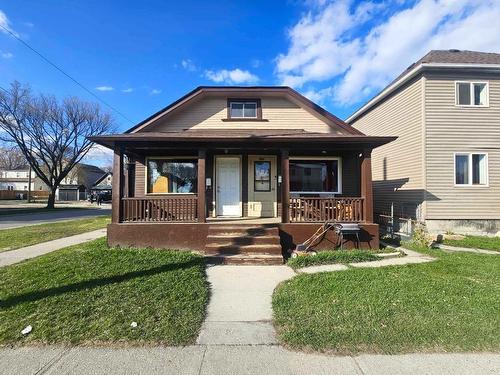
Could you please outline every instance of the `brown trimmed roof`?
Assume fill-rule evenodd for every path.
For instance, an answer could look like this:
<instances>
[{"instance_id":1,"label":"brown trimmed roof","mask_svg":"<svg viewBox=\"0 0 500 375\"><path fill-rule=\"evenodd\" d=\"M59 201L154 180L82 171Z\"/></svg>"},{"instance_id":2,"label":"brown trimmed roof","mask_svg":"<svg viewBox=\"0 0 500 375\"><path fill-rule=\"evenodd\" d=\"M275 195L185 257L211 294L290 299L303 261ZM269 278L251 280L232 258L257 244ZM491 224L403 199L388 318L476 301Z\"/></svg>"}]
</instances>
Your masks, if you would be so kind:
<instances>
[{"instance_id":1,"label":"brown trimmed roof","mask_svg":"<svg viewBox=\"0 0 500 375\"><path fill-rule=\"evenodd\" d=\"M317 117L321 118L326 123L331 126L340 128L350 134L363 135L360 131L353 128L337 117L291 88L286 86L200 86L169 105L128 130L124 133L135 133L152 123L161 118L182 109L188 104L205 96L210 95L223 95L232 96L236 95L240 97L251 96L265 96L278 95L285 96Z\"/></svg>"},{"instance_id":2,"label":"brown trimmed roof","mask_svg":"<svg viewBox=\"0 0 500 375\"><path fill-rule=\"evenodd\" d=\"M264 130L222 129L206 129L202 130L189 130L174 132L145 132L89 137L90 140L107 147L112 148L115 142L125 143L134 142L163 142L167 141L179 143L189 142L210 143L220 143L223 141L229 141L232 143L265 143L279 142L294 143L303 143L304 141L314 143L351 143L370 144L376 147L390 142L396 139L396 137L381 137L367 136L363 134L339 135L327 133L318 133L308 132L301 130L288 130L268 129Z\"/></svg>"}]
</instances>

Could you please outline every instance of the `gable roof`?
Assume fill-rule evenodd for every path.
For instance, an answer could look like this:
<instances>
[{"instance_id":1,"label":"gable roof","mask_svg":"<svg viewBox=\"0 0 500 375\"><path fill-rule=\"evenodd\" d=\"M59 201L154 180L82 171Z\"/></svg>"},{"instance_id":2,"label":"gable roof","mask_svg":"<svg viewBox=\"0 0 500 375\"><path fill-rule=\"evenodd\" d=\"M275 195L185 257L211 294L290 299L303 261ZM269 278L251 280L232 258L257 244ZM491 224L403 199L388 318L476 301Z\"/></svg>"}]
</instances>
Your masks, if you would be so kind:
<instances>
[{"instance_id":1,"label":"gable roof","mask_svg":"<svg viewBox=\"0 0 500 375\"><path fill-rule=\"evenodd\" d=\"M220 95L245 97L266 96L282 96L287 98L323 121L330 126L340 128L349 134L363 135L363 133L353 128L337 117L291 88L286 86L199 86L179 99L169 105L126 131L125 133L136 133L140 131L164 117L185 109L188 105L204 97L211 95Z\"/></svg>"},{"instance_id":2,"label":"gable roof","mask_svg":"<svg viewBox=\"0 0 500 375\"><path fill-rule=\"evenodd\" d=\"M380 92L371 99L347 118L346 123L350 123L362 115L375 105L381 101L391 93L408 81L419 74L426 69L489 69L500 70L500 53L481 52L465 50L450 49L448 50L432 50L411 65L399 75Z\"/></svg>"},{"instance_id":3,"label":"gable roof","mask_svg":"<svg viewBox=\"0 0 500 375\"><path fill-rule=\"evenodd\" d=\"M111 175L112 177L112 172L105 172L102 176L97 179L92 185L92 187L96 186L101 183L104 179Z\"/></svg>"}]
</instances>

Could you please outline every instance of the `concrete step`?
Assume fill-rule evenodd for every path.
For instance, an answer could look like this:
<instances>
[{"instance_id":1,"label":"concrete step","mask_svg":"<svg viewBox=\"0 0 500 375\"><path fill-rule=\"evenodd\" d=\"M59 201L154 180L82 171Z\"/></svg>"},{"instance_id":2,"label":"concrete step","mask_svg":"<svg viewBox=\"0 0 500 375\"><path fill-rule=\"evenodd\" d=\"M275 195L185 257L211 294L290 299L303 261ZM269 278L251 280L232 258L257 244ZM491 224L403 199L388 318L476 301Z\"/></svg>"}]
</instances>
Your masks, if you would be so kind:
<instances>
[{"instance_id":1,"label":"concrete step","mask_svg":"<svg viewBox=\"0 0 500 375\"><path fill-rule=\"evenodd\" d=\"M282 255L267 255L263 254L253 255L247 255L237 254L235 255L213 255L205 257L207 263L212 264L235 265L282 265L284 262Z\"/></svg>"},{"instance_id":2,"label":"concrete step","mask_svg":"<svg viewBox=\"0 0 500 375\"><path fill-rule=\"evenodd\" d=\"M265 244L270 245L280 245L280 237L276 235L261 235L255 236L249 235L245 235L234 233L230 233L228 234L209 234L207 237L207 243L212 243L241 245Z\"/></svg>"},{"instance_id":3,"label":"concrete step","mask_svg":"<svg viewBox=\"0 0 500 375\"><path fill-rule=\"evenodd\" d=\"M272 227L244 225L211 225L208 229L208 235L235 235L237 234L247 236L279 236L279 232L278 227Z\"/></svg>"},{"instance_id":4,"label":"concrete step","mask_svg":"<svg viewBox=\"0 0 500 375\"><path fill-rule=\"evenodd\" d=\"M220 243L207 243L205 247L205 253L209 255L220 254L259 254L282 255L282 250L281 245L277 244L262 244L242 245L238 245L230 242L226 243Z\"/></svg>"}]
</instances>

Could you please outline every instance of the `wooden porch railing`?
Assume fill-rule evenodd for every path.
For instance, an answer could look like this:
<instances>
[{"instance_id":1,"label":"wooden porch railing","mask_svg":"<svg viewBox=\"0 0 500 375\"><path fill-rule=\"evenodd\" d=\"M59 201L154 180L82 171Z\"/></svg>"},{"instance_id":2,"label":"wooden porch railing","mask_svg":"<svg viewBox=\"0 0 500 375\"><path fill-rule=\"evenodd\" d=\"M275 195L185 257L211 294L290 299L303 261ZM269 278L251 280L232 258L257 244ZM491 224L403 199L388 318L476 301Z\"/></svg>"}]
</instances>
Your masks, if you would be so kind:
<instances>
[{"instance_id":1,"label":"wooden porch railing","mask_svg":"<svg viewBox=\"0 0 500 375\"><path fill-rule=\"evenodd\" d=\"M197 222L197 195L189 195L187 196L149 197L137 198L122 198L123 210L123 222Z\"/></svg>"},{"instance_id":2,"label":"wooden porch railing","mask_svg":"<svg viewBox=\"0 0 500 375\"><path fill-rule=\"evenodd\" d=\"M333 198L309 197L302 197L298 198L290 198L289 208L290 222L323 222L327 221L348 222L361 222L365 220L363 208L363 198L359 197Z\"/></svg>"}]
</instances>

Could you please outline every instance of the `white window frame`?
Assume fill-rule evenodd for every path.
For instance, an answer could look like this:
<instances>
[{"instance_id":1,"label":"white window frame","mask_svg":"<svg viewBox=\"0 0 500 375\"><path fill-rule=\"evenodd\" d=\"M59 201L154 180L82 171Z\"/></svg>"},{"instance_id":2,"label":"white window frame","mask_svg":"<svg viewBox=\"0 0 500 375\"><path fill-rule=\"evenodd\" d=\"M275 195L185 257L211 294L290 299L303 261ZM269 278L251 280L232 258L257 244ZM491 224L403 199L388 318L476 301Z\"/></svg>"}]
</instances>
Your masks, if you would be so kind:
<instances>
[{"instance_id":1,"label":"white window frame","mask_svg":"<svg viewBox=\"0 0 500 375\"><path fill-rule=\"evenodd\" d=\"M489 157L487 152L483 152L477 151L479 152L454 152L453 157L453 161L454 171L453 176L454 186L460 188L489 188ZM486 170L486 174L485 179L486 180L485 184L472 184L473 176L472 155L485 155ZM465 184L456 184L456 156L468 156L468 179L469 183Z\"/></svg>"},{"instance_id":2,"label":"white window frame","mask_svg":"<svg viewBox=\"0 0 500 375\"><path fill-rule=\"evenodd\" d=\"M145 176L145 183L144 188L145 196L168 196L191 195L197 195L197 192L193 193L148 193L148 175L149 161L150 159L161 160L183 160L181 159L190 160L198 160L198 156L185 156L177 157L171 156L173 157L155 156L149 156L145 158L145 166L144 170Z\"/></svg>"},{"instance_id":3,"label":"white window frame","mask_svg":"<svg viewBox=\"0 0 500 375\"><path fill-rule=\"evenodd\" d=\"M342 194L343 187L342 180L342 157L290 157L289 159L290 161L295 160L309 160L313 161L315 160L319 161L332 160L337 160L338 164L338 191L334 192L325 192L319 191L321 192L298 191L290 191L290 194L299 195L315 194L320 195L338 195Z\"/></svg>"},{"instance_id":4,"label":"white window frame","mask_svg":"<svg viewBox=\"0 0 500 375\"><path fill-rule=\"evenodd\" d=\"M455 107L476 108L484 108L489 107L489 81L455 81L454 86L455 84ZM486 94L486 103L482 105L474 105L474 84L485 84ZM458 95L458 84L464 84L462 83L470 84L470 104L459 104Z\"/></svg>"},{"instance_id":5,"label":"white window frame","mask_svg":"<svg viewBox=\"0 0 500 375\"><path fill-rule=\"evenodd\" d=\"M230 101L230 118L233 119L257 119L258 117L258 102L249 100L250 101ZM244 105L242 110L243 116L233 116L232 113L233 108L233 104L240 104ZM254 104L255 106L255 116L244 116L245 110L245 105L247 105L248 104Z\"/></svg>"}]
</instances>

